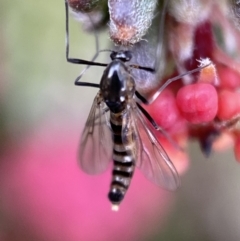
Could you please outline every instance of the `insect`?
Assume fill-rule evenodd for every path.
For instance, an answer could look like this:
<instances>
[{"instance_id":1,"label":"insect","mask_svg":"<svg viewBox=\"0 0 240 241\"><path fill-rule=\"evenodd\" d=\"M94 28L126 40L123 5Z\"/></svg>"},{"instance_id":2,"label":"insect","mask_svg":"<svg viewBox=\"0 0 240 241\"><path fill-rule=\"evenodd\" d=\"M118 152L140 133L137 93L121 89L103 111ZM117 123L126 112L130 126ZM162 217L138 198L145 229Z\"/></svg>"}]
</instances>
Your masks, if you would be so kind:
<instances>
[{"instance_id":1,"label":"insect","mask_svg":"<svg viewBox=\"0 0 240 241\"><path fill-rule=\"evenodd\" d=\"M131 72L134 67L143 71L155 72L153 68L131 64L132 55L131 51L126 50L112 51L110 55L111 61L109 64L94 62L81 59L69 58L68 15L68 2L65 0L66 12L66 35L67 39L66 50L66 57L68 62L76 64L93 65L106 67L101 78L100 84L79 81L80 77L76 79L75 84L81 86L86 86L100 88L94 100L86 123L83 131L80 145L79 158L81 167L86 173L93 174L97 174L105 171L108 167L110 162L113 160L112 180L108 197L112 205L112 210L118 210L118 206L124 198L133 176L135 167L139 168L149 180L169 190L174 190L178 188L180 182L177 171L159 141L156 139L155 134L160 129L153 119L147 112L138 102L138 97L142 102L147 102L136 89L136 84ZM175 77L167 82L169 83L175 80Z\"/></svg>"}]
</instances>

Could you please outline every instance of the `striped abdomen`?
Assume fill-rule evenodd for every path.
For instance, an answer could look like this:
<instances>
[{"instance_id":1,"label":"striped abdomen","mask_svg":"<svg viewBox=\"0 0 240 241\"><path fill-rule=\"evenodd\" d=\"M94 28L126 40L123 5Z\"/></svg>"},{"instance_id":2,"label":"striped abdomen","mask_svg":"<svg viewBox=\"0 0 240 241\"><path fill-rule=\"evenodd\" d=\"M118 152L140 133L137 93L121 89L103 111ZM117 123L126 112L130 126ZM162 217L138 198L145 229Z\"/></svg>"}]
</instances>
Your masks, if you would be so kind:
<instances>
[{"instance_id":1,"label":"striped abdomen","mask_svg":"<svg viewBox=\"0 0 240 241\"><path fill-rule=\"evenodd\" d=\"M131 181L135 166L135 160L134 149L133 134L131 129L128 130L126 134L124 134L124 145L122 139L122 112L118 113L111 113L110 118L110 122L113 134L113 159L114 163L112 175L112 179L110 191L108 195L109 199L113 205L118 205L122 201Z\"/></svg>"}]
</instances>

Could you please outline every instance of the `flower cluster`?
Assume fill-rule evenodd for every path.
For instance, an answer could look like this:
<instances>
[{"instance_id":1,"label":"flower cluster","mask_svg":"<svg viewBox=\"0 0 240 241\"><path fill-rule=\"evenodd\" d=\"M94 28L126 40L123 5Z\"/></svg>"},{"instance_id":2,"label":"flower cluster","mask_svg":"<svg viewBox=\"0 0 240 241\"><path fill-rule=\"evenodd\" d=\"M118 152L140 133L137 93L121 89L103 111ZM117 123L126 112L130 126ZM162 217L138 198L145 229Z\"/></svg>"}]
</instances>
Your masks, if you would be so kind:
<instances>
[{"instance_id":1,"label":"flower cluster","mask_svg":"<svg viewBox=\"0 0 240 241\"><path fill-rule=\"evenodd\" d=\"M212 149L218 150L222 149L230 144L234 144L235 157L240 162L239 135L240 98L239 89L240 83L239 60L239 31L236 23L239 17L235 14L238 10L236 1L219 3L214 1L202 2L195 1L194 17L190 14L192 9L183 4L181 9L179 4L177 8L169 8L169 16L167 20L169 45L169 49L176 64L177 70L181 72L190 70L196 67L200 58L210 58L213 64L203 69L198 76L189 76L175 87L168 86L173 91L178 111L180 114L180 123L184 117L187 139L194 138L200 141L201 148L205 155L209 155ZM200 17L202 18L196 18L196 12ZM189 15L185 14L187 10Z\"/></svg>"},{"instance_id":2,"label":"flower cluster","mask_svg":"<svg viewBox=\"0 0 240 241\"><path fill-rule=\"evenodd\" d=\"M239 91L240 81L239 50L240 37L239 30L239 11L240 7L238 1L201 1L197 0L193 1L173 0L165 1L126 1L108 0L109 19L103 11L107 5L106 1L75 1L67 0L74 11L84 15L85 9L77 7L75 2L88 4L88 11L101 13L102 17L95 26L104 26L108 20L110 37L115 43L121 46L132 46L145 37L146 32L151 32L156 25L149 27L154 17L154 12L158 7L158 12L164 12L165 21L163 34L164 38L163 48L165 52L165 66L173 66L174 75L185 73L199 66L199 62L204 65L203 59L208 58L213 62L197 74L187 75L183 79L170 84L158 97L152 104L145 107L160 126L171 134L172 141L182 147L177 149L166 147L170 157L173 152L180 158L187 157L187 153L179 154L191 138L197 139L203 152L207 157L213 150L219 150L233 143L236 159L240 162L240 136L239 127L240 105L240 95ZM173 154L174 165L178 166ZM86 29L87 23L82 21Z\"/></svg>"}]
</instances>

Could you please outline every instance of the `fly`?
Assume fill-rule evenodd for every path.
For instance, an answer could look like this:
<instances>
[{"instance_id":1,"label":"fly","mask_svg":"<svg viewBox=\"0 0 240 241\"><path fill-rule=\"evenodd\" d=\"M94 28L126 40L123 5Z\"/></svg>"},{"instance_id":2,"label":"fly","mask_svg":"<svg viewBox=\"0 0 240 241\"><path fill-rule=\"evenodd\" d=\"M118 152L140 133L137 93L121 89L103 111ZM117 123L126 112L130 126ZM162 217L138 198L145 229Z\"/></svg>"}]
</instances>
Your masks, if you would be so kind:
<instances>
[{"instance_id":1,"label":"fly","mask_svg":"<svg viewBox=\"0 0 240 241\"><path fill-rule=\"evenodd\" d=\"M121 51L111 51L110 57L112 61L108 64L79 59L69 58L68 13L68 5L67 0L65 0L66 10L66 36L67 40L66 49L66 57L68 62L78 64L91 65L102 66L106 67L101 78L100 84L96 84L88 82L80 82L81 75L76 79L75 84L81 86L86 86L100 88L94 100L85 126L82 135L79 152L79 158L81 167L84 172L91 174L96 174L104 172L108 167L112 159L113 161L112 179L108 196L113 210L117 210L129 187L135 168L137 166L150 181L169 190L176 190L180 184L180 180L177 172L172 162L158 140L156 139L155 134L160 129L153 119L141 105L136 101L139 99L143 102L147 103L143 96L137 91L135 81L130 71L135 68L140 70L154 72L153 68L130 64L132 57L131 51L119 50ZM167 81L163 87L175 80L177 78L172 78ZM199 68L190 72L192 73L200 70Z\"/></svg>"},{"instance_id":2,"label":"fly","mask_svg":"<svg viewBox=\"0 0 240 241\"><path fill-rule=\"evenodd\" d=\"M145 116L145 111L135 100L136 87L135 82L131 75L130 70L126 63L131 59L131 53L127 51L111 53L112 61L106 68L101 79L98 93L95 98L87 121L82 136L80 147L80 163L82 168L86 173L95 174L100 173L106 170L112 158L113 164L112 180L108 198L113 205L113 209L117 210L118 206L122 201L129 186L136 166L153 182L166 188L174 191L180 184L177 172L174 166L166 153L154 135L154 128L147 118L153 121L149 115Z\"/></svg>"}]
</instances>

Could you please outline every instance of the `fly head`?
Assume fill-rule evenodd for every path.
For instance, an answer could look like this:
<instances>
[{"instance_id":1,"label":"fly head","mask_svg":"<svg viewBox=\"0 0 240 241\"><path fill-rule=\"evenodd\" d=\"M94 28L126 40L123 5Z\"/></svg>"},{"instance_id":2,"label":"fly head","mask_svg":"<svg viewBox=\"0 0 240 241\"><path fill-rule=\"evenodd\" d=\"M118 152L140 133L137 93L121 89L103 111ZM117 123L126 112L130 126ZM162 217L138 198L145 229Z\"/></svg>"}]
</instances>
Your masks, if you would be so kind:
<instances>
[{"instance_id":1,"label":"fly head","mask_svg":"<svg viewBox=\"0 0 240 241\"><path fill-rule=\"evenodd\" d=\"M111 55L110 53L110 58L113 60L119 59L120 60L123 62L127 62L131 60L132 58L132 53L131 51L127 51L121 50L119 51L112 51Z\"/></svg>"}]
</instances>

